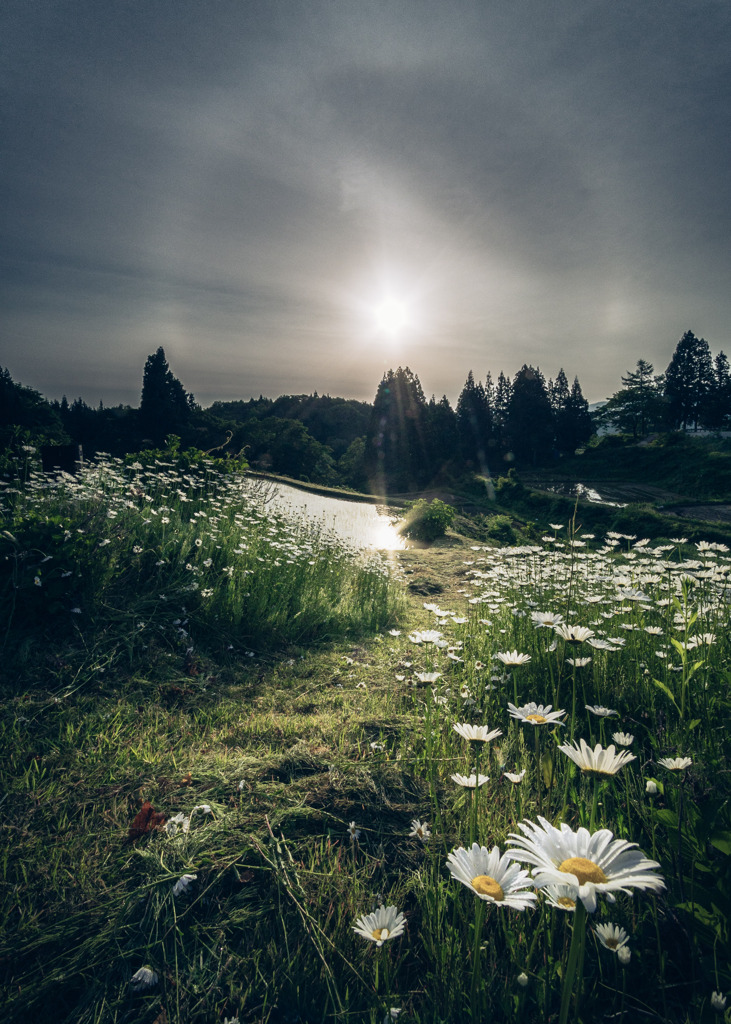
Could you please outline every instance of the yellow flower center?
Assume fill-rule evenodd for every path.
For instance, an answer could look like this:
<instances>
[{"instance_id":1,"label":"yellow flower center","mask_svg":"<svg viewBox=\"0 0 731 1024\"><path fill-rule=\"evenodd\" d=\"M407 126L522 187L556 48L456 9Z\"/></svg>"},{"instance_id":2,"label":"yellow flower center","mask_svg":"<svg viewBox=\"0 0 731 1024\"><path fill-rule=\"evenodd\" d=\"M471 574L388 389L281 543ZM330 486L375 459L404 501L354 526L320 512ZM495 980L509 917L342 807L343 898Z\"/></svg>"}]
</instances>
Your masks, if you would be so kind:
<instances>
[{"instance_id":1,"label":"yellow flower center","mask_svg":"<svg viewBox=\"0 0 731 1024\"><path fill-rule=\"evenodd\" d=\"M383 941L388 939L390 933L386 927L381 929L374 929L371 934L376 941Z\"/></svg>"},{"instance_id":2,"label":"yellow flower center","mask_svg":"<svg viewBox=\"0 0 731 1024\"><path fill-rule=\"evenodd\" d=\"M563 872L575 875L578 879L580 885L590 882L596 884L607 883L607 877L599 866L584 857L570 857L559 865L559 870Z\"/></svg>"},{"instance_id":3,"label":"yellow flower center","mask_svg":"<svg viewBox=\"0 0 731 1024\"><path fill-rule=\"evenodd\" d=\"M575 901L565 896L563 896L558 898L557 902L559 906L569 909L574 909L576 905Z\"/></svg>"},{"instance_id":4,"label":"yellow flower center","mask_svg":"<svg viewBox=\"0 0 731 1024\"><path fill-rule=\"evenodd\" d=\"M526 721L531 721L535 722L539 724L545 723L547 720L543 715L533 713L526 716Z\"/></svg>"},{"instance_id":5,"label":"yellow flower center","mask_svg":"<svg viewBox=\"0 0 731 1024\"><path fill-rule=\"evenodd\" d=\"M484 875L479 875L470 880L473 887L480 895L486 895L499 902L504 901L505 898L503 889L495 879L490 876Z\"/></svg>"}]
</instances>

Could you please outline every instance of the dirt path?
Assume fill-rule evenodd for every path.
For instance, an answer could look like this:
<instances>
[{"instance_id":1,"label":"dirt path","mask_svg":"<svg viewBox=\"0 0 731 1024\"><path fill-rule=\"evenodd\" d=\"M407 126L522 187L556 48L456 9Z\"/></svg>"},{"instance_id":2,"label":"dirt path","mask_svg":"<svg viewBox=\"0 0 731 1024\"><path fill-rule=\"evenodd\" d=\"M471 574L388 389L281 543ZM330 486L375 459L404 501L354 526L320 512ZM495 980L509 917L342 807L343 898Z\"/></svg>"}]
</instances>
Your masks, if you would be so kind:
<instances>
[{"instance_id":1,"label":"dirt path","mask_svg":"<svg viewBox=\"0 0 731 1024\"><path fill-rule=\"evenodd\" d=\"M466 601L469 584L467 575L476 557L467 540L449 538L450 543L443 546L407 550L398 552L398 560L408 590L414 601L414 605L420 607L426 602L431 602L460 611Z\"/></svg>"}]
</instances>

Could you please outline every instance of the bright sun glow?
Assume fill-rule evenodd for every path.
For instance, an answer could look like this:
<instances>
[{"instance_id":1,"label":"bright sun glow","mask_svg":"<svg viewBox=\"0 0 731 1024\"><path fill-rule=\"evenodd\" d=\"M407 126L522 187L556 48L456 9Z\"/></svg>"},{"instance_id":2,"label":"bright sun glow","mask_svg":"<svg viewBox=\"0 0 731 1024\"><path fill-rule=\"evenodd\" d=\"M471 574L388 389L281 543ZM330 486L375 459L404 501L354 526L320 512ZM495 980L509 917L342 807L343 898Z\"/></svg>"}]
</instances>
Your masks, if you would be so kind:
<instances>
[{"instance_id":1,"label":"bright sun glow","mask_svg":"<svg viewBox=\"0 0 731 1024\"><path fill-rule=\"evenodd\" d=\"M394 299L386 299L377 306L374 311L376 326L380 332L393 336L400 335L409 325L410 320L408 308L403 303Z\"/></svg>"}]
</instances>

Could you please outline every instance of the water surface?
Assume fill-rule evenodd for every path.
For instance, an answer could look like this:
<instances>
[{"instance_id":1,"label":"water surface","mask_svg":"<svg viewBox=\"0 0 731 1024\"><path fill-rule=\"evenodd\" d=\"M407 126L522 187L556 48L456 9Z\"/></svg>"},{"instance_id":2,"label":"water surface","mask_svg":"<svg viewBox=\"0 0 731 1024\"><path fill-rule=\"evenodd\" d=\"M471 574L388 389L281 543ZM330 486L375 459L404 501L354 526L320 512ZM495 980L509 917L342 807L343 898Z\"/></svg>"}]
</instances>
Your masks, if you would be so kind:
<instances>
[{"instance_id":1,"label":"water surface","mask_svg":"<svg viewBox=\"0 0 731 1024\"><path fill-rule=\"evenodd\" d=\"M385 506L347 500L309 492L279 482L265 481L252 482L255 488L263 487L266 494L267 507L286 515L303 516L320 524L325 531L332 532L340 539L355 547L383 550L405 549L408 545L404 538L398 533L395 525L399 518L389 513Z\"/></svg>"}]
</instances>

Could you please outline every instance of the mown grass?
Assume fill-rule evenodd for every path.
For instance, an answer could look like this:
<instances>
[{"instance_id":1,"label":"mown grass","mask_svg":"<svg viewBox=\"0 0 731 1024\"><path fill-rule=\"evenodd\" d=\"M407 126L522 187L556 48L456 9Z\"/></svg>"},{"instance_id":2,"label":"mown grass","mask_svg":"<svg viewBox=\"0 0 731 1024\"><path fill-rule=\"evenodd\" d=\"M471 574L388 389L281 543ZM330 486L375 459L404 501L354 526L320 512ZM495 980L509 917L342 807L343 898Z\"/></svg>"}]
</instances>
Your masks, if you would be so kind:
<instances>
[{"instance_id":1,"label":"mown grass","mask_svg":"<svg viewBox=\"0 0 731 1024\"><path fill-rule=\"evenodd\" d=\"M728 804L729 636L728 551L581 539L564 527L531 547L457 549L462 583L445 608L404 603L400 586L379 574L359 592L337 551L312 548L299 571L338 577L347 599L332 589L305 631L288 623L311 590L291 596L282 582L291 571L282 548L235 562L220 519L210 545L184 506L222 516L219 482L213 495L185 502L163 566L155 566L164 524L146 524L150 565L135 569L138 517L111 529L101 497L88 527L88 572L96 582L58 574L58 595L44 558L63 549L24 542L22 529L69 532L69 509L42 516L38 509L60 498L39 488L7 499L9 571L28 581L4 599L10 621L3 660L0 781L3 797L1 872L3 1003L8 1019L80 1022L382 1021L393 1006L405 1021L558 1021L575 918L539 899L538 909L520 912L482 903L444 867L450 851L475 837L502 850L521 818L609 828L658 860L666 889L601 898L587 930L581 985L573 984L568 1019L688 1022L716 1019L709 996L731 986L727 955L731 904L731 817ZM558 749L571 735L608 746L616 729L633 734L634 762L595 783ZM406 913L406 933L378 948L352 931L355 920L383 902ZM490 777L477 798L450 778L475 771L478 748L453 731L456 722L483 723L503 734L479 749L479 771ZM531 619L540 610L589 627L611 650L569 643ZM566 710L565 725L532 727L507 716L507 701L549 703ZM251 593L280 586L274 597L259 593L236 621L224 599L232 579L220 569L233 563ZM630 934L630 965L598 943L593 925L614 921ZM167 817L160 827L132 839L129 829L144 800ZM249 549L261 528L279 545L290 532L263 519L247 525ZM667 755L691 756L692 766L676 773L658 764ZM513 668L496 656L516 649L531 658ZM130 981L146 965L157 977L148 988ZM429 825L428 840L409 835L414 818ZM116 545L113 568L91 564ZM169 600L145 597L145 577ZM617 709L611 717L595 716L585 705ZM524 781L513 785L504 773L524 769ZM196 875L184 891L172 891L185 874ZM289 617L277 615L277 601L289 602ZM356 614L370 592L373 610ZM198 593L213 588L217 606Z\"/></svg>"}]
</instances>

